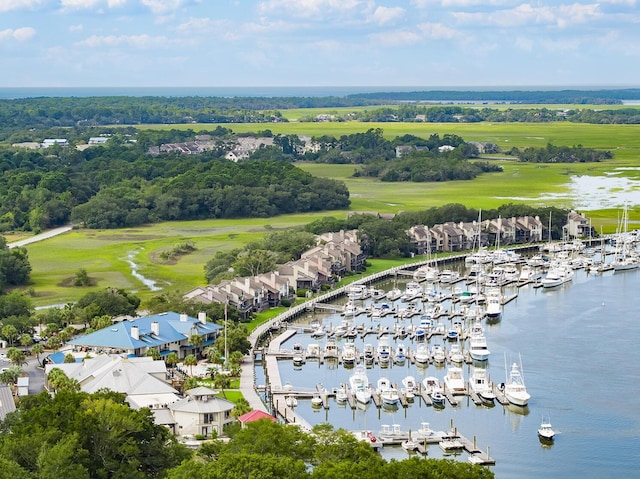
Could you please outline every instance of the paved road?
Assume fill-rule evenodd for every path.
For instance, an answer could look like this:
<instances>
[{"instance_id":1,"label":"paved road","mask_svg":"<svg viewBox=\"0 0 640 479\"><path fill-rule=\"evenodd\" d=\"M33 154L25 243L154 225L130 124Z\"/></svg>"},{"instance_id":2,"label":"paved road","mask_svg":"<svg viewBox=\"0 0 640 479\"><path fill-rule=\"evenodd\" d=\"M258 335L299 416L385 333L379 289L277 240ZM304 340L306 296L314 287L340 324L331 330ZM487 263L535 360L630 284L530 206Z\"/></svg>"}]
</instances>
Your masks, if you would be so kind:
<instances>
[{"instance_id":1,"label":"paved road","mask_svg":"<svg viewBox=\"0 0 640 479\"><path fill-rule=\"evenodd\" d=\"M71 231L73 227L72 225L67 225L62 227L56 228L22 240L10 243L8 243L8 248L20 247L43 240Z\"/></svg>"}]
</instances>

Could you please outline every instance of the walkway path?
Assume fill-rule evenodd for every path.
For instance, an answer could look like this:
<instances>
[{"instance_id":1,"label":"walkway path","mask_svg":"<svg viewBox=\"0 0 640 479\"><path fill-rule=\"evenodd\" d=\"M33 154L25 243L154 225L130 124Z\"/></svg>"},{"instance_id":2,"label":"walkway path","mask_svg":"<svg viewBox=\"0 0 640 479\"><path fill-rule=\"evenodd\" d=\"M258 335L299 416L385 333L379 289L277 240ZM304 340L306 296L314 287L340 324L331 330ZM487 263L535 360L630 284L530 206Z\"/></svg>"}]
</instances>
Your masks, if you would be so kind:
<instances>
[{"instance_id":1,"label":"walkway path","mask_svg":"<svg viewBox=\"0 0 640 479\"><path fill-rule=\"evenodd\" d=\"M67 225L62 227L61 227L50 230L16 242L8 243L9 248L26 246L26 245L47 239L51 238L58 235L66 233L72 230L73 226L71 225Z\"/></svg>"}]
</instances>

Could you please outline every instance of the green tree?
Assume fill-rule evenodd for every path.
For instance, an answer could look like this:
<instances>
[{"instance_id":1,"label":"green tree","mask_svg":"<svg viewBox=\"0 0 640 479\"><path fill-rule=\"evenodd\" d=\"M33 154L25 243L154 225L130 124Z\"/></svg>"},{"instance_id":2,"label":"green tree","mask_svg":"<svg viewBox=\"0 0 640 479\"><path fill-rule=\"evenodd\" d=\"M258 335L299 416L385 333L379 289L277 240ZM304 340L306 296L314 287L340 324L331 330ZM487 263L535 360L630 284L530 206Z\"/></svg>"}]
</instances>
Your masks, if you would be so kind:
<instances>
[{"instance_id":1,"label":"green tree","mask_svg":"<svg viewBox=\"0 0 640 479\"><path fill-rule=\"evenodd\" d=\"M175 365L179 362L179 358L177 353L173 351L172 352L165 356L165 361L168 367L175 367Z\"/></svg>"},{"instance_id":2,"label":"green tree","mask_svg":"<svg viewBox=\"0 0 640 479\"><path fill-rule=\"evenodd\" d=\"M18 337L19 333L15 326L14 326L10 324L3 326L1 331L3 339L4 338L8 342L10 346L12 346L14 342Z\"/></svg>"},{"instance_id":3,"label":"green tree","mask_svg":"<svg viewBox=\"0 0 640 479\"><path fill-rule=\"evenodd\" d=\"M63 437L55 444L49 447L45 447L41 448L37 458L37 464L39 473L38 477L42 479L58 479L62 477L69 479L90 479L89 469L88 466L90 459L88 451L82 447L78 432Z\"/></svg>"},{"instance_id":4,"label":"green tree","mask_svg":"<svg viewBox=\"0 0 640 479\"><path fill-rule=\"evenodd\" d=\"M85 287L90 285L91 281L86 269L82 268L76 272L76 275L73 284L74 286Z\"/></svg>"},{"instance_id":5,"label":"green tree","mask_svg":"<svg viewBox=\"0 0 640 479\"><path fill-rule=\"evenodd\" d=\"M19 340L21 346L25 348L29 346L33 343L33 339L31 335L26 333L20 335Z\"/></svg>"},{"instance_id":6,"label":"green tree","mask_svg":"<svg viewBox=\"0 0 640 479\"><path fill-rule=\"evenodd\" d=\"M157 348L151 348L147 351L146 356L152 357L154 360L158 360L162 358L161 357L160 353Z\"/></svg>"},{"instance_id":7,"label":"green tree","mask_svg":"<svg viewBox=\"0 0 640 479\"><path fill-rule=\"evenodd\" d=\"M192 354L190 354L183 359L183 364L190 367L190 376L193 376L193 366L196 366L198 363L196 356Z\"/></svg>"},{"instance_id":8,"label":"green tree","mask_svg":"<svg viewBox=\"0 0 640 479\"><path fill-rule=\"evenodd\" d=\"M39 343L35 344L31 347L31 353L36 355L37 362L40 363L40 360L39 355L43 353L44 353L45 350L43 345Z\"/></svg>"},{"instance_id":9,"label":"green tree","mask_svg":"<svg viewBox=\"0 0 640 479\"><path fill-rule=\"evenodd\" d=\"M239 253L232 265L236 274L243 277L250 277L276 270L277 256L273 251L259 249L249 250Z\"/></svg>"},{"instance_id":10,"label":"green tree","mask_svg":"<svg viewBox=\"0 0 640 479\"><path fill-rule=\"evenodd\" d=\"M25 356L24 352L16 348L12 347L12 348L8 349L6 354L9 359L14 365L18 366L22 366L25 362Z\"/></svg>"}]
</instances>

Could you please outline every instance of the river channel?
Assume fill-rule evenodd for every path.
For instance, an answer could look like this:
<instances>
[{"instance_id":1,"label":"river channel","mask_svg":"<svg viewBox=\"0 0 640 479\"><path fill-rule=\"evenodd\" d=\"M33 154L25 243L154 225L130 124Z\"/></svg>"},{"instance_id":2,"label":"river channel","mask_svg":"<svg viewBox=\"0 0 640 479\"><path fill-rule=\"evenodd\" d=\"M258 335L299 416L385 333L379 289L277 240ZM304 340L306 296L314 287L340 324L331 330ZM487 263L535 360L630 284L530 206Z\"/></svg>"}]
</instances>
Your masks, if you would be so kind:
<instances>
[{"instance_id":1,"label":"river channel","mask_svg":"<svg viewBox=\"0 0 640 479\"><path fill-rule=\"evenodd\" d=\"M492 380L497 383L505 380L505 362L522 361L525 382L532 399L525 409L496 404L492 407L475 405L464 396L456 408L448 404L442 410L427 406L418 399L406 408L379 409L370 403L365 409L339 405L332 399L328 410L312 408L310 401L300 400L296 411L312 424L329 423L346 429L379 431L383 425L399 424L403 430L417 430L422 422L428 422L433 430L448 430L452 425L468 438L476 438L479 448L490 451L497 464L492 467L498 478L595 478L613 474L617 477L637 477L640 442L640 384L637 379L640 366L640 312L635 302L640 282L640 270L594 274L578 269L572 282L554 289L534 288L531 284L519 288L517 298L505 305L500 322L484 325L491 355L486 367ZM289 382L296 388L314 388L320 383L329 390L347 382L352 371L342 365L312 362L296 367L291 361L282 360L278 362L283 383ZM369 379L374 385L382 375L399 384L404 376L411 375L420 380L426 376L444 377L447 368L432 365L423 368L407 362L405 366L391 366L383 370L378 364L367 370ZM541 444L536 434L543 417L548 418L559 433L551 446ZM315 319L334 326L343 322L340 314L315 312L299 319L300 326ZM281 347L292 348L293 344L316 342L323 346L326 339L314 339L301 330ZM384 457L401 459L408 456L400 447L385 447L381 450ZM354 339L361 352L365 343L377 343L376 335ZM255 380L259 385L266 380L264 370L258 365ZM429 457L444 457L438 446L429 446ZM412 320L378 319L382 326L401 321L408 325ZM369 325L372 319L363 314L352 321ZM394 286L389 281L375 286L389 290ZM464 365L464 377L468 380L472 365ZM444 343L443 337L433 337L430 343ZM413 349L416 345L406 338L404 344ZM468 454L464 453L455 458L466 462ZM401 290L408 279L396 282Z\"/></svg>"}]
</instances>

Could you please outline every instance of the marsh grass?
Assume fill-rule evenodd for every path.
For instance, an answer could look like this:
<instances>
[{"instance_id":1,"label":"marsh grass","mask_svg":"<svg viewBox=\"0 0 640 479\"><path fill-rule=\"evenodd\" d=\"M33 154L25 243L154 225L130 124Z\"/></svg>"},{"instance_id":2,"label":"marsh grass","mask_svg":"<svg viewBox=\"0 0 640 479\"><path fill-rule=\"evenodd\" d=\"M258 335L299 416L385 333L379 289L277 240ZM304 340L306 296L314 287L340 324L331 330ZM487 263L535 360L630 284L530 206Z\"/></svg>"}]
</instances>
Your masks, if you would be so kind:
<instances>
[{"instance_id":1,"label":"marsh grass","mask_svg":"<svg viewBox=\"0 0 640 479\"><path fill-rule=\"evenodd\" d=\"M474 180L437 183L385 183L369 178L354 178L355 165L299 164L314 175L344 180L351 193L351 210L387 213L430 208L450 203L460 203L473 208L495 208L506 203L525 203L538 206L550 205L568 208L569 204L562 196L572 175L604 175L616 170L617 175L640 180L640 125L595 125L563 123L517 124L490 124L368 123L347 122L339 123L225 124L237 133L269 129L275 133L337 136L365 131L370 128L382 128L387 139L408 133L426 137L433 133L455 133L470 141L493 141L505 150L511 147L544 146L550 142L557 145L576 145L613 150L616 159L599 163L558 164L527 164L498 159L504 170L500 173L483 174ZM27 247L33 270L31 287L35 292L35 305L57 304L75 301L91 290L113 287L136 291L143 300L155 294L132 274L128 261L130 254L142 276L155 280L162 290L185 292L204 283L204 265L218 251L239 248L262 237L267 231L301 225L325 216L345 217L345 210L264 218L172 222L120 230L77 230ZM156 262L153 257L184 241L192 241L197 249L169 264ZM615 232L618 212L613 210L587 212L598 231ZM82 287L64 286L81 267L96 281L96 286ZM217 125L189 125L155 126L164 129L175 128L212 129ZM372 272L386 268L384 260L374 260ZM640 219L640 214L630 209L631 224ZM553 199L539 200L550 193L558 195Z\"/></svg>"}]
</instances>

